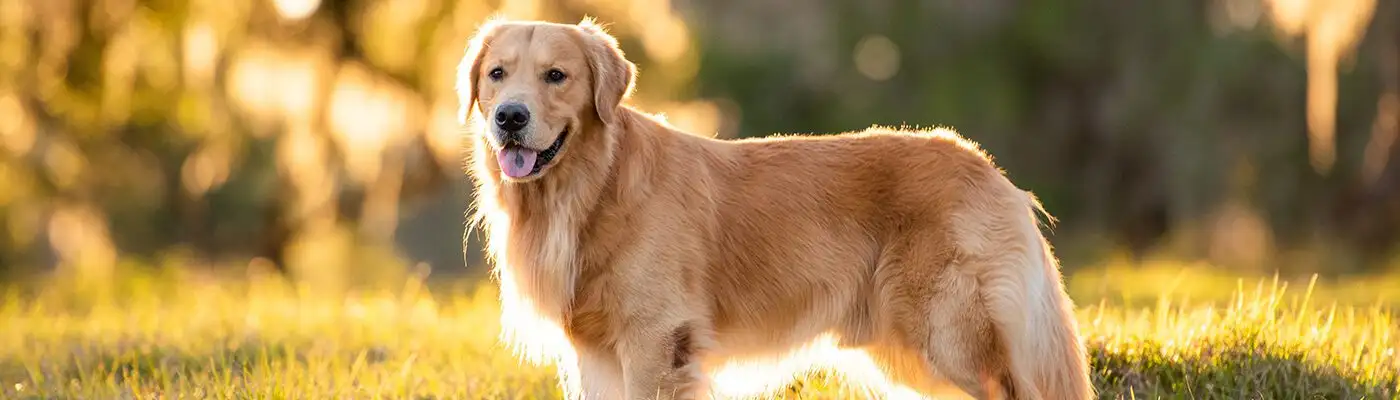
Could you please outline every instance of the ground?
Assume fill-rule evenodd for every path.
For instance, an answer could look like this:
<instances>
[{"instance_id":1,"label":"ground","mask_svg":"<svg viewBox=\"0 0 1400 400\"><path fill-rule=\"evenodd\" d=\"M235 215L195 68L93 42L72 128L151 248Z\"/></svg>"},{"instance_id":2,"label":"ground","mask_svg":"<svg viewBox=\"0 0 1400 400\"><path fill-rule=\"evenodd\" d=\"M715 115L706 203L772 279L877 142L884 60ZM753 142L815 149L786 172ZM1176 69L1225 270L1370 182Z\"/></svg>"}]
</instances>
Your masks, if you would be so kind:
<instances>
[{"instance_id":1,"label":"ground","mask_svg":"<svg viewBox=\"0 0 1400 400\"><path fill-rule=\"evenodd\" d=\"M479 281L425 282L417 279L379 290L330 295L266 274L248 274L237 279L215 278L177 271L121 274L122 278L105 280L52 278L44 283L6 289L0 310L0 399L61 398L558 398L550 370L522 366L497 344L495 291ZM1070 277L1070 289L1080 306L1079 317L1091 352L1094 382L1103 398L1288 399L1396 399L1400 388L1400 325L1394 313L1400 281L1376 278L1347 282L1262 279L1240 280L1176 266L1141 266L1080 272ZM844 398L853 393L838 379L818 375L794 382L779 398Z\"/></svg>"}]
</instances>

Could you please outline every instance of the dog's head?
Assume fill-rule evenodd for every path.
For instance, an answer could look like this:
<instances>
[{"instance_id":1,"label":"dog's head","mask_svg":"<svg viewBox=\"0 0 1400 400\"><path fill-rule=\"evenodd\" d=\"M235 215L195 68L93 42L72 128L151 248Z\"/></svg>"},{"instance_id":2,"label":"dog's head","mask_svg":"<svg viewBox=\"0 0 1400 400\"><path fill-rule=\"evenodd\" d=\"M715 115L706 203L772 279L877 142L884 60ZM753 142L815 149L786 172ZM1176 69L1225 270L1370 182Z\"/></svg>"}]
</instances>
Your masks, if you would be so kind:
<instances>
[{"instance_id":1,"label":"dog's head","mask_svg":"<svg viewBox=\"0 0 1400 400\"><path fill-rule=\"evenodd\" d=\"M576 25L539 22L515 22L491 21L481 28L472 40L458 70L459 118L463 123L472 112L480 112L482 127L478 144L489 146L497 161L491 170L499 173L502 180L522 182L537 179L563 160L571 143L584 127L615 124L619 107L630 91L635 78L635 66L624 57L615 39L589 18Z\"/></svg>"}]
</instances>

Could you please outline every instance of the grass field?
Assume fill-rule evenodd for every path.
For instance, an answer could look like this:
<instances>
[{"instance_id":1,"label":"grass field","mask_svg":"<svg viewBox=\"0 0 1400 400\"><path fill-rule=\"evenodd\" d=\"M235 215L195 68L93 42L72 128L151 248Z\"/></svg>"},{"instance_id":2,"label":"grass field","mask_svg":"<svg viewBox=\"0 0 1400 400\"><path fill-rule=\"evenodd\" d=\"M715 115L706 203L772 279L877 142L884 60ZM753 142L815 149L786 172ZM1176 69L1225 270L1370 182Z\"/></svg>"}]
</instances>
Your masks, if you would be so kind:
<instances>
[{"instance_id":1,"label":"grass field","mask_svg":"<svg viewBox=\"0 0 1400 400\"><path fill-rule=\"evenodd\" d=\"M86 282L57 278L47 283L6 290L0 304L0 399L95 398L558 398L550 371L522 367L495 343L497 313L490 285L434 282L431 290L416 279L384 290L329 295L289 284L278 278L256 274L232 281L167 271L159 274L128 274L114 282ZM1278 399L1395 399L1400 388L1400 324L1392 312L1400 282L1374 279L1351 282L1244 280L1167 267L1081 272L1070 280L1091 352L1095 383L1104 398ZM782 398L840 398L851 393L838 379L815 378L793 383Z\"/></svg>"}]
</instances>

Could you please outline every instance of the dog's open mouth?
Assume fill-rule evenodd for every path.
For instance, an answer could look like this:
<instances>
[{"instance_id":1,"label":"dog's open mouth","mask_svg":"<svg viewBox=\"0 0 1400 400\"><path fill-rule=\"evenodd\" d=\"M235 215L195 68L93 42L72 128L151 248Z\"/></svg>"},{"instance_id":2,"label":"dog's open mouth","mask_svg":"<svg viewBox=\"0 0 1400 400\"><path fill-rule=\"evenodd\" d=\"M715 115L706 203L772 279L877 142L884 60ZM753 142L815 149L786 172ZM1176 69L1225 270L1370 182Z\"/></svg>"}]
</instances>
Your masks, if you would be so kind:
<instances>
[{"instance_id":1,"label":"dog's open mouth","mask_svg":"<svg viewBox=\"0 0 1400 400\"><path fill-rule=\"evenodd\" d=\"M498 151L498 161L502 171L506 176L516 179L525 178L538 173L550 164L562 148L569 131L567 127L546 150L537 150L522 146L517 143L509 143Z\"/></svg>"}]
</instances>

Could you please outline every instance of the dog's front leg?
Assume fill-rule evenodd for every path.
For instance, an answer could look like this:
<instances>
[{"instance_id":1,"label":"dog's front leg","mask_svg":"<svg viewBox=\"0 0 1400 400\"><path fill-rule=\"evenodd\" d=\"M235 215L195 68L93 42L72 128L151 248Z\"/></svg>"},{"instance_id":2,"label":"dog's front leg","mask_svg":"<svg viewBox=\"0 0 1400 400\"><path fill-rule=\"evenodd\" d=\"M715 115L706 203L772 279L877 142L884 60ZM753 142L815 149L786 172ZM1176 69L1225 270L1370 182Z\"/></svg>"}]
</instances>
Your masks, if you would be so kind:
<instances>
[{"instance_id":1,"label":"dog's front leg","mask_svg":"<svg viewBox=\"0 0 1400 400\"><path fill-rule=\"evenodd\" d=\"M580 379L582 393L580 398L575 400L609 400L622 398L625 394L619 358L610 350L603 350L588 346L578 346L576 350L578 354L578 371Z\"/></svg>"},{"instance_id":2,"label":"dog's front leg","mask_svg":"<svg viewBox=\"0 0 1400 400\"><path fill-rule=\"evenodd\" d=\"M696 332L690 323L673 323L669 324L651 324L627 335L619 347L628 398L634 400L649 399L700 399L706 395L697 357Z\"/></svg>"}]
</instances>

